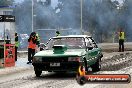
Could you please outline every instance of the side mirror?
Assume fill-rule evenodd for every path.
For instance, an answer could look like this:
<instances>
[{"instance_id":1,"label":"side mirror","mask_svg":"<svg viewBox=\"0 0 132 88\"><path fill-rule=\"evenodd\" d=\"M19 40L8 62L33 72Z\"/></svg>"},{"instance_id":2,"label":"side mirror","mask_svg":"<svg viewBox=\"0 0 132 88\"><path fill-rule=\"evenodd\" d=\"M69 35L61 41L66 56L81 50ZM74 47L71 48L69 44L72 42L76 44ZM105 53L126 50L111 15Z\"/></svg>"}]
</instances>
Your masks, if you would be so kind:
<instances>
[{"instance_id":1,"label":"side mirror","mask_svg":"<svg viewBox=\"0 0 132 88\"><path fill-rule=\"evenodd\" d=\"M89 50L92 50L93 48L94 47L90 46L86 48Z\"/></svg>"}]
</instances>

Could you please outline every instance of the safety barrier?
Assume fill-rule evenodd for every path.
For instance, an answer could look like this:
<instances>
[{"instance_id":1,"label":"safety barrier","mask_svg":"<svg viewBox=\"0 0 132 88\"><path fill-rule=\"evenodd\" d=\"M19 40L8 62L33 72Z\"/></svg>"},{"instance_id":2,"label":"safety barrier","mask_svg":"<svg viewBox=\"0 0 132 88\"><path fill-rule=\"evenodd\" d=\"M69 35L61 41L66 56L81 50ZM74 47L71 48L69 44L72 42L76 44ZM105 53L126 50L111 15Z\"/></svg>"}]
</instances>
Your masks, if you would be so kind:
<instances>
[{"instance_id":1,"label":"safety barrier","mask_svg":"<svg viewBox=\"0 0 132 88\"><path fill-rule=\"evenodd\" d=\"M12 66L15 66L15 45L14 44L5 44L5 48L4 48L4 45L0 45L0 69L1 67L12 67ZM5 49L5 50L4 50Z\"/></svg>"}]
</instances>

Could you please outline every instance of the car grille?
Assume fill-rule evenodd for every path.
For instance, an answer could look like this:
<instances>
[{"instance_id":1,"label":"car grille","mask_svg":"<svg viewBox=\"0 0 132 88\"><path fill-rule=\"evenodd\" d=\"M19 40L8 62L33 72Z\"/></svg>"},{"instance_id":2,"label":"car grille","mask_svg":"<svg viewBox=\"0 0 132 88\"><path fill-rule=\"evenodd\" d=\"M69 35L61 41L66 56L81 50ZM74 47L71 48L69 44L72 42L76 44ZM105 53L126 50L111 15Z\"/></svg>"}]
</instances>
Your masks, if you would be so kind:
<instances>
[{"instance_id":1,"label":"car grille","mask_svg":"<svg viewBox=\"0 0 132 88\"><path fill-rule=\"evenodd\" d=\"M46 58L48 57L43 57L42 60L42 62L68 62L68 57L52 57L48 58L50 57Z\"/></svg>"}]
</instances>

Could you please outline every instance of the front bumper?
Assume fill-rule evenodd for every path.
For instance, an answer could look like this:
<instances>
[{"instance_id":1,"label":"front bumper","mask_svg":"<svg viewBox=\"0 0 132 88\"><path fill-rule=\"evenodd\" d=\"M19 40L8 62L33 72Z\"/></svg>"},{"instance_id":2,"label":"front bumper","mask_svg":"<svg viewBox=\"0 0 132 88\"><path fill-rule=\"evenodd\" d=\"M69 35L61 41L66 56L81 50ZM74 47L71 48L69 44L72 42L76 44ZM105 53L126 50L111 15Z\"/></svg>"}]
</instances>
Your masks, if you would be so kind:
<instances>
[{"instance_id":1,"label":"front bumper","mask_svg":"<svg viewBox=\"0 0 132 88\"><path fill-rule=\"evenodd\" d=\"M77 71L78 68L81 63L77 62L62 62L61 61L60 66L50 66L50 62L35 62L31 64L35 67L33 68L38 70L45 71Z\"/></svg>"}]
</instances>

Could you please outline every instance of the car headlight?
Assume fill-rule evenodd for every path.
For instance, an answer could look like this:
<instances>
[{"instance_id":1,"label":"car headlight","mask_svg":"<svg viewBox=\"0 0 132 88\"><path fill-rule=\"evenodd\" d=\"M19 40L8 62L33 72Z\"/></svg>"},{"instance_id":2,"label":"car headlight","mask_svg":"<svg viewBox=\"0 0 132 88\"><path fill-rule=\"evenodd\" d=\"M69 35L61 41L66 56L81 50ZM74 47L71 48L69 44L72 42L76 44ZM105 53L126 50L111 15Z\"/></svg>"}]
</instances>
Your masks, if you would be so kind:
<instances>
[{"instance_id":1,"label":"car headlight","mask_svg":"<svg viewBox=\"0 0 132 88\"><path fill-rule=\"evenodd\" d=\"M76 61L80 62L80 57L70 57L69 56L68 61Z\"/></svg>"},{"instance_id":2,"label":"car headlight","mask_svg":"<svg viewBox=\"0 0 132 88\"><path fill-rule=\"evenodd\" d=\"M42 57L34 57L33 60L33 62L42 62Z\"/></svg>"}]
</instances>

